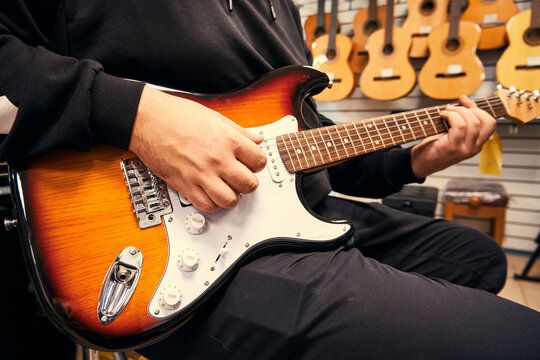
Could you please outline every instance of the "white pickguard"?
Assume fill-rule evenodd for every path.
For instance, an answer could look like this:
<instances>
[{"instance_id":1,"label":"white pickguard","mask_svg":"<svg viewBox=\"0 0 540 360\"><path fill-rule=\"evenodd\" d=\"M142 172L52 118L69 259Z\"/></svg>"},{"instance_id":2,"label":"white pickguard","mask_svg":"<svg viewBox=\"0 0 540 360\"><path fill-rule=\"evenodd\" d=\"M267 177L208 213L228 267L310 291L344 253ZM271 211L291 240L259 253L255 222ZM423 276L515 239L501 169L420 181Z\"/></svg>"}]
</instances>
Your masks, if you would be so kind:
<instances>
[{"instance_id":1,"label":"white pickguard","mask_svg":"<svg viewBox=\"0 0 540 360\"><path fill-rule=\"evenodd\" d=\"M345 235L351 230L351 226L344 222L326 222L319 219L306 210L297 195L295 175L287 171L277 151L275 136L298 131L295 117L288 116L272 124L250 130L262 133L266 139L262 146L268 156L267 167L258 173L259 186L254 193L243 195L237 206L231 209L223 209L215 213L202 213L192 206L182 206L179 194L169 186L169 193L174 213L164 216L163 221L166 228L169 244L169 257L164 275L149 304L148 310L151 316L162 318L175 314L193 305L203 293L209 290L219 277L232 268L233 264L254 247L264 242L282 242L286 237L288 241L300 243L310 241L328 242ZM197 269L190 272L182 271L177 263L184 249L195 249L199 258ZM185 228L185 217L194 212L203 215L206 221L205 230L199 234L191 234ZM181 303L175 307L163 305L164 289L175 294L181 293Z\"/></svg>"}]
</instances>

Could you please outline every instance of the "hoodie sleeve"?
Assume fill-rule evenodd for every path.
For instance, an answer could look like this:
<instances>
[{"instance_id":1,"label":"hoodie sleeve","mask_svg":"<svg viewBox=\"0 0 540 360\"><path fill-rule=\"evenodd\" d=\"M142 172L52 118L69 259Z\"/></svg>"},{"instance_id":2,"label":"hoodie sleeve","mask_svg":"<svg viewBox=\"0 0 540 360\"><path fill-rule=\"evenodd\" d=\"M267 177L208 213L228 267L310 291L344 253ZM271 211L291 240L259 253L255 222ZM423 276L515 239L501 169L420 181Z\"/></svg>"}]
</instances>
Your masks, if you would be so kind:
<instances>
[{"instance_id":1,"label":"hoodie sleeve","mask_svg":"<svg viewBox=\"0 0 540 360\"><path fill-rule=\"evenodd\" d=\"M8 162L14 166L23 166L36 157L60 148L87 151L93 143L107 144L127 149L133 123L144 84L114 77L103 72L103 68L98 62L91 60L82 60L60 55L50 50L49 36L52 32L43 19L57 13L49 14L40 12L40 19L32 17L32 11L23 0L3 0L0 5L0 97L3 95L18 108L14 123L0 145L0 159ZM55 7L48 2L48 7Z\"/></svg>"}]
</instances>

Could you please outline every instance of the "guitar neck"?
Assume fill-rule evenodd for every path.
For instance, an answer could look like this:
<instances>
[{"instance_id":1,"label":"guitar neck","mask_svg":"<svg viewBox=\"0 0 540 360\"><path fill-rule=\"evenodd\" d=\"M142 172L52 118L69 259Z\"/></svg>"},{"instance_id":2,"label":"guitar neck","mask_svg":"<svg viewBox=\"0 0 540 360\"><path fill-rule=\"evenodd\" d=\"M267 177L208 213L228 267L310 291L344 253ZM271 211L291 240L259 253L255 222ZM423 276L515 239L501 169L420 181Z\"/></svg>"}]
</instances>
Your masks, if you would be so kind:
<instances>
[{"instance_id":1,"label":"guitar neck","mask_svg":"<svg viewBox=\"0 0 540 360\"><path fill-rule=\"evenodd\" d=\"M317 20L316 25L316 29L323 28L325 27L325 11L324 7L325 3L325 0L318 0Z\"/></svg>"},{"instance_id":2,"label":"guitar neck","mask_svg":"<svg viewBox=\"0 0 540 360\"><path fill-rule=\"evenodd\" d=\"M337 22L337 20L338 0L332 0L331 9L331 16L329 30L329 34L328 51L335 51L336 47Z\"/></svg>"},{"instance_id":3,"label":"guitar neck","mask_svg":"<svg viewBox=\"0 0 540 360\"><path fill-rule=\"evenodd\" d=\"M449 19L449 31L448 40L459 40L459 23L461 16L461 0L451 0Z\"/></svg>"},{"instance_id":4,"label":"guitar neck","mask_svg":"<svg viewBox=\"0 0 540 360\"><path fill-rule=\"evenodd\" d=\"M536 29L540 28L540 0L533 0L531 4L531 27L532 29Z\"/></svg>"},{"instance_id":5,"label":"guitar neck","mask_svg":"<svg viewBox=\"0 0 540 360\"><path fill-rule=\"evenodd\" d=\"M441 105L427 108L373 118L365 120L313 129L289 134L285 134L277 137L278 150L288 170L293 173L302 171L307 172L330 166L360 155L425 138L446 132L448 127L440 115L447 105ZM506 109L498 96L480 99L475 100L478 107L486 111L496 118L507 114Z\"/></svg>"},{"instance_id":6,"label":"guitar neck","mask_svg":"<svg viewBox=\"0 0 540 360\"><path fill-rule=\"evenodd\" d=\"M394 11L394 0L389 0L387 3L386 21L385 28L385 45L388 46L392 46L393 31Z\"/></svg>"},{"instance_id":7,"label":"guitar neck","mask_svg":"<svg viewBox=\"0 0 540 360\"><path fill-rule=\"evenodd\" d=\"M368 17L367 21L377 21L377 0L369 0L368 9Z\"/></svg>"}]
</instances>

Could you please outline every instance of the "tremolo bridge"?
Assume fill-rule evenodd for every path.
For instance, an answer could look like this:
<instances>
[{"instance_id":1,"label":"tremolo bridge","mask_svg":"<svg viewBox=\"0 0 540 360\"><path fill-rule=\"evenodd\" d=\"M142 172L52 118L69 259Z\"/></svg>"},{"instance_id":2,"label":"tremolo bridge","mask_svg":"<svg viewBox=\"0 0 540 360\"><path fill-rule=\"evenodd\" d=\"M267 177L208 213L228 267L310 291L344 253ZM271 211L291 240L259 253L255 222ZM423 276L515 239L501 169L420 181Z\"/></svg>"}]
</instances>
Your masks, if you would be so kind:
<instances>
[{"instance_id":1,"label":"tremolo bridge","mask_svg":"<svg viewBox=\"0 0 540 360\"><path fill-rule=\"evenodd\" d=\"M135 214L138 220L139 226L142 229L161 224L162 222L162 215L170 214L173 210L165 182L155 175L144 164L140 159L136 158L122 160L121 164L129 191Z\"/></svg>"}]
</instances>

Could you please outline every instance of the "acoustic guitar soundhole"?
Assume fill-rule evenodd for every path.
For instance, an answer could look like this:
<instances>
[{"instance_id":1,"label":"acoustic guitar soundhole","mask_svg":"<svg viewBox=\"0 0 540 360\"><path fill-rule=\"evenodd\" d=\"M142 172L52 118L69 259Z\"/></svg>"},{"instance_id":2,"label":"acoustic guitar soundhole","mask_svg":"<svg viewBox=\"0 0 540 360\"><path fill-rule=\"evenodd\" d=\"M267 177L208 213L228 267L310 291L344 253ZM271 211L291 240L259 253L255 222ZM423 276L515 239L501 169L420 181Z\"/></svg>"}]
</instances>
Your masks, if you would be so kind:
<instances>
[{"instance_id":1,"label":"acoustic guitar soundhole","mask_svg":"<svg viewBox=\"0 0 540 360\"><path fill-rule=\"evenodd\" d=\"M451 52L453 52L460 48L460 43L458 39L449 39L446 44L446 49Z\"/></svg>"},{"instance_id":2,"label":"acoustic guitar soundhole","mask_svg":"<svg viewBox=\"0 0 540 360\"><path fill-rule=\"evenodd\" d=\"M425 16L429 15L434 11L435 7L435 3L432 1L424 1L421 5L420 9L420 13Z\"/></svg>"},{"instance_id":3,"label":"acoustic guitar soundhole","mask_svg":"<svg viewBox=\"0 0 540 360\"><path fill-rule=\"evenodd\" d=\"M337 51L333 49L328 49L326 53L326 57L330 60L331 60L335 59L337 55Z\"/></svg>"},{"instance_id":4,"label":"acoustic guitar soundhole","mask_svg":"<svg viewBox=\"0 0 540 360\"><path fill-rule=\"evenodd\" d=\"M535 46L540 45L540 28L529 28L524 34L524 42L531 46Z\"/></svg>"},{"instance_id":5,"label":"acoustic guitar soundhole","mask_svg":"<svg viewBox=\"0 0 540 360\"><path fill-rule=\"evenodd\" d=\"M393 53L394 49L393 45L391 44L385 44L383 48L383 52L385 55L389 55Z\"/></svg>"},{"instance_id":6,"label":"acoustic guitar soundhole","mask_svg":"<svg viewBox=\"0 0 540 360\"><path fill-rule=\"evenodd\" d=\"M326 31L324 27L317 27L314 32L315 36L315 37L319 37L327 33L326 32Z\"/></svg>"},{"instance_id":7,"label":"acoustic guitar soundhole","mask_svg":"<svg viewBox=\"0 0 540 360\"><path fill-rule=\"evenodd\" d=\"M367 21L364 26L364 34L368 36L372 34L375 30L379 29L381 26L380 22L377 20L369 20L371 21Z\"/></svg>"}]
</instances>

